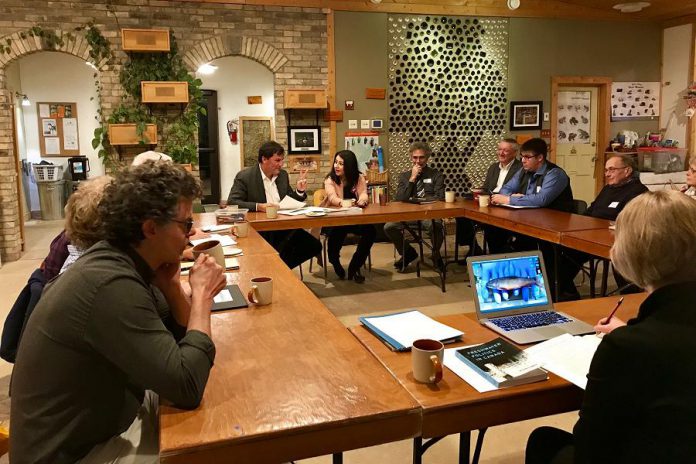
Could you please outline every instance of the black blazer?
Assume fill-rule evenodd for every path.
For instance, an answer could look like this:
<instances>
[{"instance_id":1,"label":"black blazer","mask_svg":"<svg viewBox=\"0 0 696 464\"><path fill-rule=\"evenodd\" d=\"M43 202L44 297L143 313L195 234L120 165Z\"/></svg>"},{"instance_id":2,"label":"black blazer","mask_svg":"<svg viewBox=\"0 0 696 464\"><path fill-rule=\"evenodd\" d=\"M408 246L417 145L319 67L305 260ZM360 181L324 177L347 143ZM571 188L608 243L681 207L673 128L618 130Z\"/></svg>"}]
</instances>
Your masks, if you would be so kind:
<instances>
[{"instance_id":1,"label":"black blazer","mask_svg":"<svg viewBox=\"0 0 696 464\"><path fill-rule=\"evenodd\" d=\"M246 208L250 211L256 211L256 203L267 203L261 172L258 164L244 169L237 173L232 187L228 196L228 204L237 205L241 208ZM290 187L288 174L285 170L281 170L276 181L279 194L281 201L286 195L301 202L306 200L306 193L298 194Z\"/></svg>"},{"instance_id":2,"label":"black blazer","mask_svg":"<svg viewBox=\"0 0 696 464\"><path fill-rule=\"evenodd\" d=\"M497 183L500 172L500 166L499 162L494 162L488 169L484 183L482 188L486 191L491 192L496 188ZM515 158L504 180L504 184L510 181L517 171L522 168L522 164L519 159Z\"/></svg>"}]
</instances>

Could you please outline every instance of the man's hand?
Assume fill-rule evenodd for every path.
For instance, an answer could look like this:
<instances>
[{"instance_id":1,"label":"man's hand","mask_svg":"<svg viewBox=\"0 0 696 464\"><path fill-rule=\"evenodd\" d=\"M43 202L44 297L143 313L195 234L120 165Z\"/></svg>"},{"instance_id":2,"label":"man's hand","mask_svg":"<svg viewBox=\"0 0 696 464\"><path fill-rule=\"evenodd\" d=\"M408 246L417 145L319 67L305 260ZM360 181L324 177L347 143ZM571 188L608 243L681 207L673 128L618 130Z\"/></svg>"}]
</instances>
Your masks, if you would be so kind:
<instances>
[{"instance_id":1,"label":"man's hand","mask_svg":"<svg viewBox=\"0 0 696 464\"><path fill-rule=\"evenodd\" d=\"M415 182L422 172L423 168L420 165L414 164L412 168L411 175L409 179L409 182Z\"/></svg>"},{"instance_id":2,"label":"man's hand","mask_svg":"<svg viewBox=\"0 0 696 464\"><path fill-rule=\"evenodd\" d=\"M160 289L165 296L171 295L171 292L176 292L180 291L180 263L165 263L156 269L154 274L153 283L156 287Z\"/></svg>"},{"instance_id":3,"label":"man's hand","mask_svg":"<svg viewBox=\"0 0 696 464\"><path fill-rule=\"evenodd\" d=\"M491 198L492 203L495 204L501 204L506 205L510 203L510 197L505 195L499 194L494 194Z\"/></svg>"},{"instance_id":4,"label":"man's hand","mask_svg":"<svg viewBox=\"0 0 696 464\"><path fill-rule=\"evenodd\" d=\"M594 327L596 333L600 333L607 334L611 332L615 329L626 325L626 323L620 319L615 317L612 317L608 324L603 323L606 321L606 317L599 320L597 324Z\"/></svg>"},{"instance_id":5,"label":"man's hand","mask_svg":"<svg viewBox=\"0 0 696 464\"><path fill-rule=\"evenodd\" d=\"M189 283L191 287L191 292L193 297L200 297L207 301L211 301L226 285L226 279L224 273L224 269L218 264L214 258L204 254L200 254L190 271L189 278Z\"/></svg>"},{"instance_id":6,"label":"man's hand","mask_svg":"<svg viewBox=\"0 0 696 464\"><path fill-rule=\"evenodd\" d=\"M270 203L258 203L256 206L257 211L261 212L265 212L268 206L275 206L279 209L279 205L278 204Z\"/></svg>"},{"instance_id":7,"label":"man's hand","mask_svg":"<svg viewBox=\"0 0 696 464\"><path fill-rule=\"evenodd\" d=\"M308 169L302 169L301 168L299 177L297 181L297 187L296 189L298 193L302 193L306 191L307 185L307 181L306 177L307 175Z\"/></svg>"}]
</instances>

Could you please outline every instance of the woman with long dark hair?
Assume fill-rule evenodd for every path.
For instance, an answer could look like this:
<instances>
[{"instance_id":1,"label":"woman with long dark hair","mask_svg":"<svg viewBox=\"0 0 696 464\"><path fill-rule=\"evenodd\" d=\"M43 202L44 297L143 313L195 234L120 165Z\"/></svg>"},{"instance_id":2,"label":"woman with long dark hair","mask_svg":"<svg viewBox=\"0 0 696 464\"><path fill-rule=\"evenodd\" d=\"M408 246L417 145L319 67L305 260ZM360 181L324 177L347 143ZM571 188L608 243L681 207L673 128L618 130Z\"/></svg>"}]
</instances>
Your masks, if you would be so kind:
<instances>
[{"instance_id":1,"label":"woman with long dark hair","mask_svg":"<svg viewBox=\"0 0 696 464\"><path fill-rule=\"evenodd\" d=\"M342 150L335 155L332 169L324 181L324 187L327 195L323 205L330 206L341 206L343 200L352 199L357 207L366 207L368 203L367 185L365 179L359 172L356 155L351 150ZM342 281L345 277L346 273L340 262L340 252L347 234L353 233L361 237L348 268L348 278L358 283L364 282L365 278L360 271L368 256L375 239L376 231L373 225L349 225L345 226L333 227L328 231L328 260L332 264L337 275Z\"/></svg>"}]
</instances>

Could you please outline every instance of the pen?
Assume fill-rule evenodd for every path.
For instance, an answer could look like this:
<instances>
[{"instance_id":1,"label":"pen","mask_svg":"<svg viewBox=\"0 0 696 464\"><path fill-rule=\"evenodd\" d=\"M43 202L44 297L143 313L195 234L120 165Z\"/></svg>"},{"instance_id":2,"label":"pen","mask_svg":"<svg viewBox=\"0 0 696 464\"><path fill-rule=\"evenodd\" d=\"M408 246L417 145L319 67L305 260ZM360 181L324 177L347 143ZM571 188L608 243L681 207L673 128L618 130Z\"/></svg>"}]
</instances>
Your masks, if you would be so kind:
<instances>
[{"instance_id":1,"label":"pen","mask_svg":"<svg viewBox=\"0 0 696 464\"><path fill-rule=\"evenodd\" d=\"M624 300L624 297L622 297L617 301L616 305L611 312L604 322L601 324L604 325L608 324Z\"/></svg>"}]
</instances>

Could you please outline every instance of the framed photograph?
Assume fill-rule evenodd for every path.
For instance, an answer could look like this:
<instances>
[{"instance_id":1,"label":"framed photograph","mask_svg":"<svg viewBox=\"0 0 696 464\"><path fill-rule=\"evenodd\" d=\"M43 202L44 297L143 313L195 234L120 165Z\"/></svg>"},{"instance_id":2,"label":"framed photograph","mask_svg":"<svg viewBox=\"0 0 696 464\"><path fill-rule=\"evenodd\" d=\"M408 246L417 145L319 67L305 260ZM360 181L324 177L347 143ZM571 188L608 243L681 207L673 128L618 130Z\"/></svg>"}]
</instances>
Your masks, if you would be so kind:
<instances>
[{"instance_id":1,"label":"framed photograph","mask_svg":"<svg viewBox=\"0 0 696 464\"><path fill-rule=\"evenodd\" d=\"M321 143L321 128L318 126L297 126L293 127L288 127L288 154L321 154L322 150Z\"/></svg>"},{"instance_id":2,"label":"framed photograph","mask_svg":"<svg viewBox=\"0 0 696 464\"><path fill-rule=\"evenodd\" d=\"M542 123L542 101L520 101L516 102L511 102L511 112L510 130L537 130L541 129Z\"/></svg>"},{"instance_id":3,"label":"framed photograph","mask_svg":"<svg viewBox=\"0 0 696 464\"><path fill-rule=\"evenodd\" d=\"M306 170L309 172L319 172L319 165L321 157L320 155L300 156L294 155L296 156L288 156L288 164L290 171L294 173L301 172L302 170Z\"/></svg>"}]
</instances>

